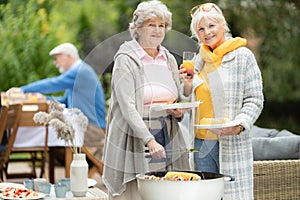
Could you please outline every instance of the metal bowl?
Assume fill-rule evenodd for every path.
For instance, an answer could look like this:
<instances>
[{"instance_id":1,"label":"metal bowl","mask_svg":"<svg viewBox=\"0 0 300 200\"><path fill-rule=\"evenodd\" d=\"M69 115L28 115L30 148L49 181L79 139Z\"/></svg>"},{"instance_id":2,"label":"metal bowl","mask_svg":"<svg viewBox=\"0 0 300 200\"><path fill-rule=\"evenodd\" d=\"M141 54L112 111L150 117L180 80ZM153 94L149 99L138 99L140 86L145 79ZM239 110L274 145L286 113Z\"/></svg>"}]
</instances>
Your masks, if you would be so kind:
<instances>
[{"instance_id":1,"label":"metal bowl","mask_svg":"<svg viewBox=\"0 0 300 200\"><path fill-rule=\"evenodd\" d=\"M161 172L150 172L145 174L141 174L137 175L138 190L143 200L160 200L164 199L181 200L197 200L201 199L208 200L219 200L223 197L225 180L232 181L233 179L232 177L221 174L211 173L207 172L189 171L183 171L198 174L201 178L201 180L195 181L185 181L155 180L150 180L144 179L145 175L153 175L159 177L164 177L167 171L163 171Z\"/></svg>"}]
</instances>

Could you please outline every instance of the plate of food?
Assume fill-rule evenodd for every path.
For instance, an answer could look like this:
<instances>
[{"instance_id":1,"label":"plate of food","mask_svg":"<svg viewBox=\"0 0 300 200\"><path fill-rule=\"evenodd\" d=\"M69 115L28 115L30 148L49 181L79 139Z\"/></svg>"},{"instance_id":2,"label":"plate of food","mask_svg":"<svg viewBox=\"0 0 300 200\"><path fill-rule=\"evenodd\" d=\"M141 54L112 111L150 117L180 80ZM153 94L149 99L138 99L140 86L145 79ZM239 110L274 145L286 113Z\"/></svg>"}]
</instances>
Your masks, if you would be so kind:
<instances>
[{"instance_id":1,"label":"plate of food","mask_svg":"<svg viewBox=\"0 0 300 200\"><path fill-rule=\"evenodd\" d=\"M151 110L156 111L160 111L168 109L174 109L178 108L185 109L190 109L196 107L198 107L201 102L200 101L196 101L194 102L183 102L173 103L157 104L151 105Z\"/></svg>"},{"instance_id":2,"label":"plate of food","mask_svg":"<svg viewBox=\"0 0 300 200\"><path fill-rule=\"evenodd\" d=\"M3 192L6 188L11 187L24 188L26 187L22 184L16 183L15 183L4 182L0 183L0 192Z\"/></svg>"},{"instance_id":3,"label":"plate of food","mask_svg":"<svg viewBox=\"0 0 300 200\"><path fill-rule=\"evenodd\" d=\"M235 120L231 121L227 118L204 118L200 120L200 124L197 124L193 125L197 128L202 129L208 129L223 128L235 126L239 125L242 123L238 120Z\"/></svg>"},{"instance_id":4,"label":"plate of food","mask_svg":"<svg viewBox=\"0 0 300 200\"><path fill-rule=\"evenodd\" d=\"M0 194L0 198L9 200L22 199L31 199L31 200L44 198L45 197L48 195L31 190L27 189L23 187L6 187L4 191Z\"/></svg>"}]
</instances>

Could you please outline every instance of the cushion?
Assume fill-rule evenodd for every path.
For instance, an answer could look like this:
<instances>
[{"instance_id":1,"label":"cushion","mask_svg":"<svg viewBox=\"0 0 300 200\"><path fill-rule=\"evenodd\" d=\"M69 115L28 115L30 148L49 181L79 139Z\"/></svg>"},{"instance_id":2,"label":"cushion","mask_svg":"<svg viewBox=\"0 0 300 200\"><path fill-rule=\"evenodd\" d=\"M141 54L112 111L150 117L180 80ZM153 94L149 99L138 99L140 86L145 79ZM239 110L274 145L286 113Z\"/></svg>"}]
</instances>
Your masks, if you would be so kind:
<instances>
[{"instance_id":1,"label":"cushion","mask_svg":"<svg viewBox=\"0 0 300 200\"><path fill-rule=\"evenodd\" d=\"M253 152L254 160L270 160L293 159L300 159L300 136L292 133L292 132L285 130L281 130L262 128L255 126L251 129Z\"/></svg>"}]
</instances>

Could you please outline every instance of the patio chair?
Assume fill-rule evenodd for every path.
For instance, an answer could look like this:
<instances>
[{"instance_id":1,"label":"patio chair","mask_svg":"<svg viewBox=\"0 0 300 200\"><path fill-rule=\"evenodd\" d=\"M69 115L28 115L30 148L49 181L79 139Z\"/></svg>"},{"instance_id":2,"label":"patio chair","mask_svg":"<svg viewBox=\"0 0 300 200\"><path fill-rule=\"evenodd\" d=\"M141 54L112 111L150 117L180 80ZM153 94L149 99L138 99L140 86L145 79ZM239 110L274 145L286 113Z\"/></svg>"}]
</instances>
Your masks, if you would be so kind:
<instances>
[{"instance_id":1,"label":"patio chair","mask_svg":"<svg viewBox=\"0 0 300 200\"><path fill-rule=\"evenodd\" d=\"M4 137L6 142L2 142L0 146L0 175L1 181L5 181L4 178L4 173L7 168L7 163L9 159L13 146L17 132L19 127L19 123L21 118L22 110L22 105L20 104L14 104L12 105L7 106L3 106L1 107L0 128L0 141L3 141Z\"/></svg>"},{"instance_id":2,"label":"patio chair","mask_svg":"<svg viewBox=\"0 0 300 200\"><path fill-rule=\"evenodd\" d=\"M40 164L41 171L39 177L48 176L45 172L46 172L46 162L48 158L48 126L45 126L45 142L39 146L25 147L13 147L10 154L22 154L26 156L22 157L13 157L11 156L7 163L7 167L5 173L7 178L36 178L37 176L36 171L37 163L41 163ZM21 115L20 126L34 126L32 127L40 126L44 126L33 121L34 114L41 111L44 112L48 112L49 106L49 102L31 102L29 103L24 103ZM14 162L31 162L31 172L8 172L7 168L8 168L8 164ZM26 105L27 107L29 109L26 109Z\"/></svg>"},{"instance_id":3,"label":"patio chair","mask_svg":"<svg viewBox=\"0 0 300 200\"><path fill-rule=\"evenodd\" d=\"M254 161L254 194L255 200L299 200L300 198L300 159L291 160L270 160Z\"/></svg>"}]
</instances>

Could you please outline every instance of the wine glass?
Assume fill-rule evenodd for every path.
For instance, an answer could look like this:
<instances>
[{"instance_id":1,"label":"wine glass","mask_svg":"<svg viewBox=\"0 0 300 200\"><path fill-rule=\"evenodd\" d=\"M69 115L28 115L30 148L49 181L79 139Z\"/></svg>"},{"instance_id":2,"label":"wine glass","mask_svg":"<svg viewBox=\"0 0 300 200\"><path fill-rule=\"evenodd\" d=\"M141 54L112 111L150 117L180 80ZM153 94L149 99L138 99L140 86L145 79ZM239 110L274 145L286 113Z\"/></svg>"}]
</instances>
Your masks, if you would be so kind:
<instances>
[{"instance_id":1,"label":"wine glass","mask_svg":"<svg viewBox=\"0 0 300 200\"><path fill-rule=\"evenodd\" d=\"M186 70L187 76L193 76L194 74L194 69L196 53L195 52L187 51L183 51L183 64L182 64L183 66Z\"/></svg>"}]
</instances>

